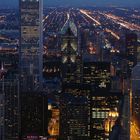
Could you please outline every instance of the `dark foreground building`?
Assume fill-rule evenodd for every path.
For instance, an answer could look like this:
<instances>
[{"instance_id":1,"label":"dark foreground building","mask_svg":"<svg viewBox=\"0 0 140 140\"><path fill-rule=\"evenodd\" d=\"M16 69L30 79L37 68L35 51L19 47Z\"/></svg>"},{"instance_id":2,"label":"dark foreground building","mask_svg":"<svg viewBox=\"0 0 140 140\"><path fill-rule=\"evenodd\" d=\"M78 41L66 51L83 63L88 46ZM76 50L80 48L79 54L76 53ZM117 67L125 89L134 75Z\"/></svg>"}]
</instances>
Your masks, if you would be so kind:
<instances>
[{"instance_id":1,"label":"dark foreground building","mask_svg":"<svg viewBox=\"0 0 140 140\"><path fill-rule=\"evenodd\" d=\"M21 106L21 138L27 138L31 136L37 136L35 137L43 136L47 136L48 126L47 127L48 121L47 117L48 107L48 101L46 95L44 95L41 93L34 92L31 92L27 93L21 93L21 100L20 98Z\"/></svg>"},{"instance_id":2,"label":"dark foreground building","mask_svg":"<svg viewBox=\"0 0 140 140\"><path fill-rule=\"evenodd\" d=\"M3 79L1 80L0 81L0 140L18 140L19 126L19 109L18 111L19 103L19 85L17 80L7 79Z\"/></svg>"},{"instance_id":3,"label":"dark foreground building","mask_svg":"<svg viewBox=\"0 0 140 140\"><path fill-rule=\"evenodd\" d=\"M91 134L91 140L100 140L100 139L104 140L108 140L109 138L109 134L112 130L112 128L115 124L116 121L120 114L120 105L122 97L122 93L120 92L116 92L104 91L100 92L102 91L98 92L93 92L91 96L91 116L90 120Z\"/></svg>"},{"instance_id":4,"label":"dark foreground building","mask_svg":"<svg viewBox=\"0 0 140 140\"><path fill-rule=\"evenodd\" d=\"M90 126L89 128L90 122L90 105L89 101L90 89L88 86L79 84L71 84L63 86L62 96L60 98L60 140L90 140Z\"/></svg>"}]
</instances>

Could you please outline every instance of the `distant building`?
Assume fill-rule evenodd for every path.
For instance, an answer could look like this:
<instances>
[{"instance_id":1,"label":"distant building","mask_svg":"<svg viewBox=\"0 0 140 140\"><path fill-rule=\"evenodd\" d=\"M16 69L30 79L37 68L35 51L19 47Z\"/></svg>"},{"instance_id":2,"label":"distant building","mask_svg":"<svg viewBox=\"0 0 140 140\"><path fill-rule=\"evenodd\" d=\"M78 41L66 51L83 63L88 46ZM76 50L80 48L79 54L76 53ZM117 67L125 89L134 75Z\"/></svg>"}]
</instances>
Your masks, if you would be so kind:
<instances>
[{"instance_id":1,"label":"distant building","mask_svg":"<svg viewBox=\"0 0 140 140\"><path fill-rule=\"evenodd\" d=\"M52 59L54 58L51 59L45 56L44 55L44 59L43 66L44 64L43 73L43 78L47 80L52 80L56 78L59 78L60 80L61 72L61 63L62 65L61 60L60 58Z\"/></svg>"},{"instance_id":2,"label":"distant building","mask_svg":"<svg viewBox=\"0 0 140 140\"><path fill-rule=\"evenodd\" d=\"M110 63L106 62L84 62L83 67L83 83L87 84L91 84L93 87L95 91L106 90L110 90L111 86L111 76L110 67Z\"/></svg>"},{"instance_id":3,"label":"distant building","mask_svg":"<svg viewBox=\"0 0 140 140\"><path fill-rule=\"evenodd\" d=\"M20 67L21 85L22 91L36 91L40 90L41 85L42 81L42 77L43 61L42 62L43 56L42 57L43 48L43 42L42 33L43 35L42 26L42 19L43 13L42 15L43 9L42 0L30 0L32 1L26 0L20 0L19 4L20 8L20 45L19 49L20 57Z\"/></svg>"},{"instance_id":4,"label":"distant building","mask_svg":"<svg viewBox=\"0 0 140 140\"><path fill-rule=\"evenodd\" d=\"M138 42L137 53L137 62L140 62L140 41Z\"/></svg>"},{"instance_id":5,"label":"distant building","mask_svg":"<svg viewBox=\"0 0 140 140\"><path fill-rule=\"evenodd\" d=\"M132 73L132 85L133 99L133 114L132 114L136 121L137 120L138 122L140 115L140 63L139 63L133 68ZM138 124L139 126L140 128L140 123Z\"/></svg>"},{"instance_id":6,"label":"distant building","mask_svg":"<svg viewBox=\"0 0 140 140\"><path fill-rule=\"evenodd\" d=\"M126 55L128 62L128 70L129 76L131 73L131 71L133 67L137 64L137 44L138 46L137 38L137 34L133 33L129 33L131 34L126 34L125 42L126 50Z\"/></svg>"}]
</instances>

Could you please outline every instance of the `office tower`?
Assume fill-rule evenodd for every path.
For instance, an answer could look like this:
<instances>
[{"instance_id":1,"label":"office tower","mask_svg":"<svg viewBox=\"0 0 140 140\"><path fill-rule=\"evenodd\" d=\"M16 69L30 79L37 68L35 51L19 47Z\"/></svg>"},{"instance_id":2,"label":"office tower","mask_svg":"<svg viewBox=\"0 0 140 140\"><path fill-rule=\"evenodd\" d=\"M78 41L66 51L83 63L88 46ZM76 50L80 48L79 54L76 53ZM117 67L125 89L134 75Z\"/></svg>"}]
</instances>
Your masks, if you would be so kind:
<instances>
[{"instance_id":1,"label":"office tower","mask_svg":"<svg viewBox=\"0 0 140 140\"><path fill-rule=\"evenodd\" d=\"M46 56L44 56L43 67L43 78L47 80L53 80L59 78L60 78L61 70L61 58L53 58L55 59L51 58L50 58Z\"/></svg>"},{"instance_id":2,"label":"office tower","mask_svg":"<svg viewBox=\"0 0 140 140\"><path fill-rule=\"evenodd\" d=\"M8 79L4 79L4 78L0 80L0 140L19 140L18 134L19 134L19 101L19 84L18 80Z\"/></svg>"},{"instance_id":3,"label":"office tower","mask_svg":"<svg viewBox=\"0 0 140 140\"><path fill-rule=\"evenodd\" d=\"M43 46L42 35L42 13L43 11L42 0L20 0L20 46L19 50L20 56L20 73L21 81L20 79L22 92L31 91L36 91L40 90L42 81L42 70L43 68L42 63L43 63L42 59L42 55L43 49L42 51Z\"/></svg>"},{"instance_id":4,"label":"office tower","mask_svg":"<svg viewBox=\"0 0 140 140\"><path fill-rule=\"evenodd\" d=\"M126 48L126 57L128 58L126 58L128 61L128 72L130 76L131 72L131 71L133 67L137 64L137 35L134 33L129 33L131 34L126 34L125 44Z\"/></svg>"},{"instance_id":5,"label":"office tower","mask_svg":"<svg viewBox=\"0 0 140 140\"><path fill-rule=\"evenodd\" d=\"M61 44L62 60L62 77L63 83L80 83L81 78L80 74L81 70L81 56L79 55L78 40L78 33L76 25L69 19L65 25L63 27L61 31Z\"/></svg>"},{"instance_id":6,"label":"office tower","mask_svg":"<svg viewBox=\"0 0 140 140\"><path fill-rule=\"evenodd\" d=\"M82 65L81 60L81 56L79 55L78 44L78 32L76 27L74 23L69 19L68 19L66 24L64 26L61 31L61 38L62 64L62 92L60 96L60 139L63 140L69 139L74 140L89 140L90 132L89 134L90 128L89 126L88 126L90 122L89 121L90 118L88 117L90 112L89 105L89 100L90 91L86 86L82 85L81 80L82 70L81 72Z\"/></svg>"},{"instance_id":7,"label":"office tower","mask_svg":"<svg viewBox=\"0 0 140 140\"><path fill-rule=\"evenodd\" d=\"M25 93L21 93L20 102L21 100L21 130L20 135L21 139L25 139L27 138L34 137L47 136L48 128L48 101L47 97L44 93L32 92L27 92Z\"/></svg>"},{"instance_id":8,"label":"office tower","mask_svg":"<svg viewBox=\"0 0 140 140\"><path fill-rule=\"evenodd\" d=\"M140 62L140 42L138 42L137 53L137 62Z\"/></svg>"},{"instance_id":9,"label":"office tower","mask_svg":"<svg viewBox=\"0 0 140 140\"><path fill-rule=\"evenodd\" d=\"M63 89L62 94L60 98L60 140L82 140L90 140L90 96L89 98L90 94L91 90L90 91L90 86L86 85L78 84L68 84L70 85L63 86Z\"/></svg>"},{"instance_id":10,"label":"office tower","mask_svg":"<svg viewBox=\"0 0 140 140\"><path fill-rule=\"evenodd\" d=\"M19 49L20 59L20 103L21 117L20 115L21 128L20 135L21 139L28 138L26 139L37 138L39 139L39 136L46 136L47 134L47 97L41 92L42 90L42 84L43 58L42 53L43 55L43 40L42 33L43 35L42 27L43 5L43 1L41 0L20 0L19 4L20 10L20 45Z\"/></svg>"},{"instance_id":11,"label":"office tower","mask_svg":"<svg viewBox=\"0 0 140 140\"><path fill-rule=\"evenodd\" d=\"M139 103L140 97L140 63L138 63L132 70L132 90L133 100L132 115L135 121L138 125L140 128L140 123L138 123L138 122L140 115L140 101Z\"/></svg>"},{"instance_id":12,"label":"office tower","mask_svg":"<svg viewBox=\"0 0 140 140\"><path fill-rule=\"evenodd\" d=\"M107 140L109 139L109 135L112 130L112 128L115 124L115 123L118 118L120 114L119 113L119 107L121 99L122 93L106 91L94 92L93 90L93 93L91 95L91 116L90 120L91 134L91 140L95 140L100 139Z\"/></svg>"},{"instance_id":13,"label":"office tower","mask_svg":"<svg viewBox=\"0 0 140 140\"><path fill-rule=\"evenodd\" d=\"M106 62L84 62L83 67L83 83L86 84L91 85L90 104L90 134L91 140L103 139L105 140L109 139L109 134L112 130L113 125L114 127L115 122L119 116L119 105L121 97L122 92L116 92L116 89L112 92L111 72L110 65L111 67L110 63Z\"/></svg>"},{"instance_id":14,"label":"office tower","mask_svg":"<svg viewBox=\"0 0 140 140\"><path fill-rule=\"evenodd\" d=\"M95 91L106 90L110 90L111 86L111 78L110 67L110 63L106 62L84 62L83 67L83 83L87 84L91 84L93 87Z\"/></svg>"},{"instance_id":15,"label":"office tower","mask_svg":"<svg viewBox=\"0 0 140 140\"><path fill-rule=\"evenodd\" d=\"M138 63L132 70L132 88L133 92L135 92L139 90L140 90L140 85L139 87L140 83L140 63Z\"/></svg>"}]
</instances>

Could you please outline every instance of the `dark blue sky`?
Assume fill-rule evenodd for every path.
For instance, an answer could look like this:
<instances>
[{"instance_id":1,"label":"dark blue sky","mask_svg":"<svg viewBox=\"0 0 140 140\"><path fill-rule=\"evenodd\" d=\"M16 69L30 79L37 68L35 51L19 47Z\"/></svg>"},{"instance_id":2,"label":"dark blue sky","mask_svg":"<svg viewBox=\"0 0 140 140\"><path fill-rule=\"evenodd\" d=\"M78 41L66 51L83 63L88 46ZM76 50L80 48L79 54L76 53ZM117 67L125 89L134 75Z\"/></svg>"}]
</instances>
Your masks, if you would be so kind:
<instances>
[{"instance_id":1,"label":"dark blue sky","mask_svg":"<svg viewBox=\"0 0 140 140\"><path fill-rule=\"evenodd\" d=\"M75 6L73 5L78 6L90 6L94 5L101 6L106 6L111 4L121 6L133 6L131 7L135 6L140 7L140 0L44 0L44 5L47 6ZM0 7L17 7L18 5L18 0L0 0Z\"/></svg>"}]
</instances>

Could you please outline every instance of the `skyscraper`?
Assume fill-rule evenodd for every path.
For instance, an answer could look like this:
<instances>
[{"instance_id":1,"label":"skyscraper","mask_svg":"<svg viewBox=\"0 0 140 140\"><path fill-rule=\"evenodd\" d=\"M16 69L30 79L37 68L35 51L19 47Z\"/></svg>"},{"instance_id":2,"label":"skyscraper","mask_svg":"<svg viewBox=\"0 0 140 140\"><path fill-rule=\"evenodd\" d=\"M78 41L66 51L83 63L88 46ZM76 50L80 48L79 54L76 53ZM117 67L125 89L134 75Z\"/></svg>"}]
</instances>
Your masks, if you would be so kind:
<instances>
[{"instance_id":1,"label":"skyscraper","mask_svg":"<svg viewBox=\"0 0 140 140\"><path fill-rule=\"evenodd\" d=\"M43 61L43 35L42 25L43 13L43 1L41 0L20 0L20 32L20 45L19 49L20 61L20 114L21 128L20 135L21 139L27 138L28 139L37 138L40 136L46 136L47 134L47 97L42 92L42 83Z\"/></svg>"},{"instance_id":2,"label":"skyscraper","mask_svg":"<svg viewBox=\"0 0 140 140\"><path fill-rule=\"evenodd\" d=\"M128 62L128 73L131 74L131 71L133 67L137 64L137 34L133 33L129 33L131 34L126 34L126 40L125 41L126 45L125 43L126 47L126 55Z\"/></svg>"},{"instance_id":3,"label":"skyscraper","mask_svg":"<svg viewBox=\"0 0 140 140\"><path fill-rule=\"evenodd\" d=\"M83 67L83 83L86 84L91 85L90 102L90 138L91 140L95 140L99 139L108 140L109 138L109 134L112 130L112 128L120 114L120 112L119 108L121 100L122 94L120 90L119 89L119 93L117 87L114 88L116 89L112 89L112 83L110 66L111 66L109 62L84 62Z\"/></svg>"},{"instance_id":4,"label":"skyscraper","mask_svg":"<svg viewBox=\"0 0 140 140\"><path fill-rule=\"evenodd\" d=\"M19 51L20 55L20 68L21 84L21 88L23 92L30 91L37 91L40 89L42 80L42 56L42 44L43 46L42 37L42 11L43 13L42 4L42 0L20 0L20 47Z\"/></svg>"},{"instance_id":5,"label":"skyscraper","mask_svg":"<svg viewBox=\"0 0 140 140\"><path fill-rule=\"evenodd\" d=\"M75 83L80 83L81 66L78 44L78 33L76 25L69 19L68 19L66 23L63 27L61 31L61 44L62 60L62 75L63 83L71 83L71 82Z\"/></svg>"},{"instance_id":6,"label":"skyscraper","mask_svg":"<svg viewBox=\"0 0 140 140\"><path fill-rule=\"evenodd\" d=\"M132 85L133 99L133 106L132 110L133 108L132 113L133 111L132 115L135 120L138 121L140 116L140 101L139 103L140 97L140 63L139 63L133 68L132 73ZM140 123L137 124L140 126Z\"/></svg>"},{"instance_id":7,"label":"skyscraper","mask_svg":"<svg viewBox=\"0 0 140 140\"><path fill-rule=\"evenodd\" d=\"M33 137L46 136L47 136L47 130L48 130L47 126L48 120L47 121L48 109L48 101L47 97L44 93L32 92L25 92L27 93L22 93L21 98L21 118L21 134L20 132L21 139L25 139L31 136Z\"/></svg>"},{"instance_id":8,"label":"skyscraper","mask_svg":"<svg viewBox=\"0 0 140 140\"><path fill-rule=\"evenodd\" d=\"M91 121L90 125L91 129L91 140L100 140L98 139L108 140L109 138L109 134L112 130L113 125L114 127L115 122L119 116L119 107L121 100L122 93L116 92L112 92L105 90L107 91L93 92L91 96L91 117L90 121Z\"/></svg>"},{"instance_id":9,"label":"skyscraper","mask_svg":"<svg viewBox=\"0 0 140 140\"><path fill-rule=\"evenodd\" d=\"M78 84L70 84L66 86L63 86L63 90L62 94L60 98L60 140L90 140L90 98L89 98L91 90L90 91L90 86L86 85Z\"/></svg>"},{"instance_id":10,"label":"skyscraper","mask_svg":"<svg viewBox=\"0 0 140 140\"><path fill-rule=\"evenodd\" d=\"M90 110L89 107L89 102L90 88L85 85L82 85L81 81L82 77L82 70L81 72L82 66L81 59L79 54L78 47L78 33L77 28L73 22L69 19L68 19L61 32L62 36L61 37L62 43L61 47L62 55L62 93L60 97L60 139L63 140L67 140L65 139L72 140L89 140L90 138L90 127L88 126L90 122L89 117Z\"/></svg>"},{"instance_id":11,"label":"skyscraper","mask_svg":"<svg viewBox=\"0 0 140 140\"><path fill-rule=\"evenodd\" d=\"M0 140L18 140L19 128L19 84L18 80L10 79L6 79L2 78L4 79L0 80Z\"/></svg>"}]
</instances>

